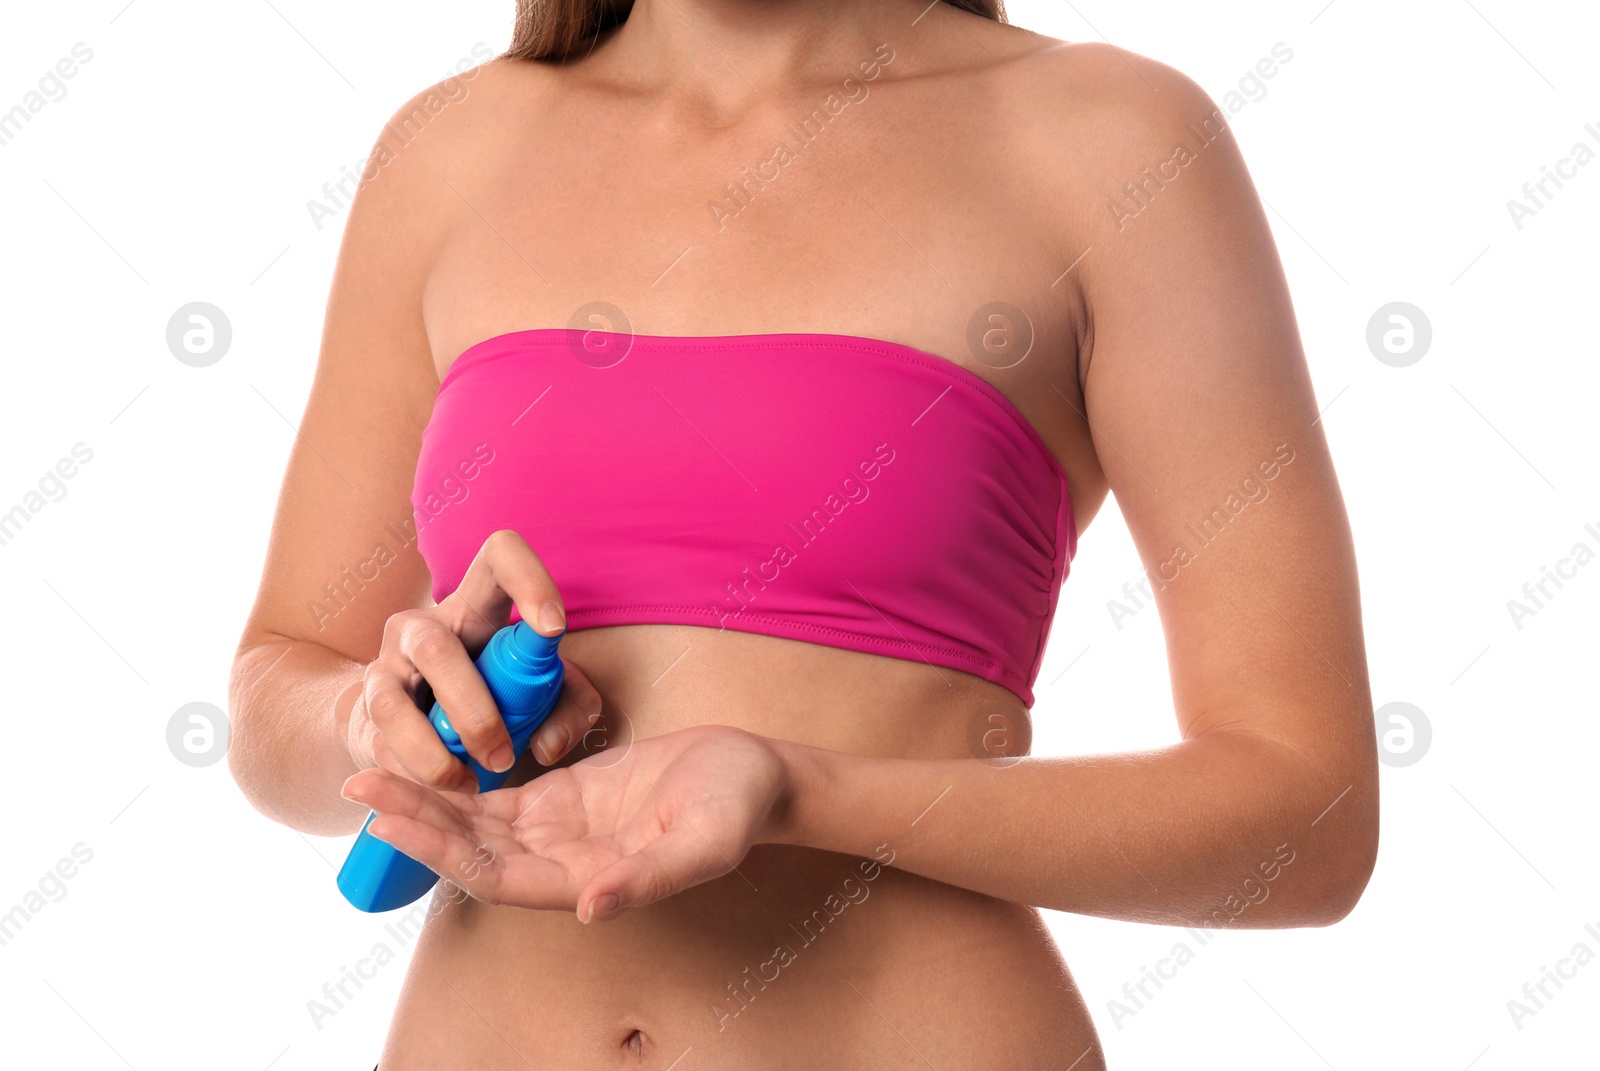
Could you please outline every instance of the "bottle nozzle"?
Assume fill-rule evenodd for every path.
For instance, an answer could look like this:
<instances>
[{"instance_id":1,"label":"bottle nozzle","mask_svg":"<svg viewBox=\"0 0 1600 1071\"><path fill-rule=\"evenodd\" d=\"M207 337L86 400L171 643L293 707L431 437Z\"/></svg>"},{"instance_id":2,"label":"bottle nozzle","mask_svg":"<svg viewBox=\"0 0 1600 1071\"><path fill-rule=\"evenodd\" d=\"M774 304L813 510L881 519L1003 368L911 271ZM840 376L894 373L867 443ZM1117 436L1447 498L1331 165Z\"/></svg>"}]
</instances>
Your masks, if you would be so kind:
<instances>
[{"instance_id":1,"label":"bottle nozzle","mask_svg":"<svg viewBox=\"0 0 1600 1071\"><path fill-rule=\"evenodd\" d=\"M519 663L523 663L536 672L546 669L555 661L557 644L561 636L547 637L537 632L524 621L519 621L507 637L509 651Z\"/></svg>"}]
</instances>

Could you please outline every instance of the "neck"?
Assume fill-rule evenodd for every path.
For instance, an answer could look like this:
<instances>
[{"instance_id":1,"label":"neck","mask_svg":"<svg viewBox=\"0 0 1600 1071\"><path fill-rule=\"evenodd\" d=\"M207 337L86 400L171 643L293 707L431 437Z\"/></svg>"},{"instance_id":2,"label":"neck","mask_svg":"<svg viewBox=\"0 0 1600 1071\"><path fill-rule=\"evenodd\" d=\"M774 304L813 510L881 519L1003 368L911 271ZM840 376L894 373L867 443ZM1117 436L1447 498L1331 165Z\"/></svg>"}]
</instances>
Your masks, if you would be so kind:
<instances>
[{"instance_id":1,"label":"neck","mask_svg":"<svg viewBox=\"0 0 1600 1071\"><path fill-rule=\"evenodd\" d=\"M755 99L855 75L880 44L903 47L927 21L913 25L930 0L635 0L627 21L596 48L609 69L620 73L636 90L682 97L715 112L736 112Z\"/></svg>"}]
</instances>

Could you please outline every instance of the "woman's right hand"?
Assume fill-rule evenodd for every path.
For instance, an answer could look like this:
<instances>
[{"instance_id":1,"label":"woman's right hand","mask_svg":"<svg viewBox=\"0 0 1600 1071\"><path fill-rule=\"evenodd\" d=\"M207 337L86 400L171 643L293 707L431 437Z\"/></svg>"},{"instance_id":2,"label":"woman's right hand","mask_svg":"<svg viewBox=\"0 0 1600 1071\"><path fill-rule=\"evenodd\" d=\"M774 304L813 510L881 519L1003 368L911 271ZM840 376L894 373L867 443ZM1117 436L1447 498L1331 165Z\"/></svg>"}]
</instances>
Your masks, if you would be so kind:
<instances>
[{"instance_id":1,"label":"woman's right hand","mask_svg":"<svg viewBox=\"0 0 1600 1071\"><path fill-rule=\"evenodd\" d=\"M512 765L512 742L491 696L473 661L497 630L509 624L512 606L541 635L556 636L566 628L561 597L543 563L518 533L507 528L488 536L455 591L433 608L401 611L387 619L379 657L367 666L360 691L348 719L347 742L351 756L361 769L377 765L434 789L477 792L477 780L467 765L449 752L432 727L418 697L424 680L445 710L471 756L488 770L504 771ZM577 666L563 658L565 673L562 696L530 746L539 762L554 765L581 739L602 707L598 691Z\"/></svg>"}]
</instances>

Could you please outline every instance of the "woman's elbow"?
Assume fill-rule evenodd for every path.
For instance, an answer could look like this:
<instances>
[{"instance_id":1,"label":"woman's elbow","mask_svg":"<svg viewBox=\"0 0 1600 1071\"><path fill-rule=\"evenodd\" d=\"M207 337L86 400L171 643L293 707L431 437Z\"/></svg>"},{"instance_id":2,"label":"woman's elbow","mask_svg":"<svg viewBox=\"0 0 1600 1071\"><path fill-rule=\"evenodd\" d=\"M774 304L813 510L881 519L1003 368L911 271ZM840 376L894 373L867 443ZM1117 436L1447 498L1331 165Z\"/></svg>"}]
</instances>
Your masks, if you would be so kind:
<instances>
[{"instance_id":1,"label":"woman's elbow","mask_svg":"<svg viewBox=\"0 0 1600 1071\"><path fill-rule=\"evenodd\" d=\"M1326 848L1328 864L1322 871L1320 894L1305 923L1309 926L1330 926L1347 918L1360 901L1374 872L1379 846L1378 794L1375 776L1369 788L1351 791L1354 801L1347 798L1344 802L1353 804L1338 827L1330 830Z\"/></svg>"},{"instance_id":2,"label":"woman's elbow","mask_svg":"<svg viewBox=\"0 0 1600 1071\"><path fill-rule=\"evenodd\" d=\"M268 793L274 779L267 772L271 765L271 757L264 743L259 719L253 717L249 703L231 702L230 707L229 743L226 757L230 775L243 796L257 812L274 821L289 825Z\"/></svg>"}]
</instances>

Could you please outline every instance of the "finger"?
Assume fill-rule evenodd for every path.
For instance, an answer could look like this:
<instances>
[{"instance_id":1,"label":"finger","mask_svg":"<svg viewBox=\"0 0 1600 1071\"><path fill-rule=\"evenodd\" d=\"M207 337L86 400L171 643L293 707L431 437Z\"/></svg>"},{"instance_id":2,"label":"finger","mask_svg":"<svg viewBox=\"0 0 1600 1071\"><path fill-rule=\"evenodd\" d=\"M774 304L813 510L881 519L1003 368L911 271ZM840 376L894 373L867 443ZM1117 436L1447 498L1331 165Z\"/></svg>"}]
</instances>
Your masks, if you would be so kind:
<instances>
[{"instance_id":1,"label":"finger","mask_svg":"<svg viewBox=\"0 0 1600 1071\"><path fill-rule=\"evenodd\" d=\"M380 814L395 814L420 821L463 836L470 835L473 828L468 818L475 795L453 792L446 795L387 770L374 767L356 773L347 778L341 790L345 798L356 800Z\"/></svg>"},{"instance_id":2,"label":"finger","mask_svg":"<svg viewBox=\"0 0 1600 1071\"><path fill-rule=\"evenodd\" d=\"M446 877L486 902L495 902L497 882L485 879L486 872L492 868L494 854L470 837L441 829L427 822L401 815L380 813L367 827L371 834L407 856L427 866L442 877Z\"/></svg>"},{"instance_id":3,"label":"finger","mask_svg":"<svg viewBox=\"0 0 1600 1071\"><path fill-rule=\"evenodd\" d=\"M575 883L566 869L546 859L521 851L514 841L503 841L497 848L492 840L445 830L425 821L398 814L381 814L367 827L373 835L464 888L472 897L489 904L511 904L525 908L571 910L575 902Z\"/></svg>"},{"instance_id":4,"label":"finger","mask_svg":"<svg viewBox=\"0 0 1600 1071\"><path fill-rule=\"evenodd\" d=\"M416 779L386 743L381 736L374 736L373 749L376 766L412 781ZM464 786L459 787L449 786L449 790L465 792L476 790L475 779L471 788Z\"/></svg>"},{"instance_id":5,"label":"finger","mask_svg":"<svg viewBox=\"0 0 1600 1071\"><path fill-rule=\"evenodd\" d=\"M469 754L486 768L498 772L509 770L514 760L510 735L487 687L460 637L436 617L419 616L410 619L399 634L398 652L428 683L439 706L443 708Z\"/></svg>"},{"instance_id":6,"label":"finger","mask_svg":"<svg viewBox=\"0 0 1600 1071\"><path fill-rule=\"evenodd\" d=\"M543 635L553 636L562 632L566 626L564 604L554 582L542 561L515 530L505 529L493 533L486 539L455 590L438 605L448 614L460 616L463 625L469 619L478 621L477 627L486 629L484 640L509 621L510 610L514 607L521 618Z\"/></svg>"},{"instance_id":7,"label":"finger","mask_svg":"<svg viewBox=\"0 0 1600 1071\"><path fill-rule=\"evenodd\" d=\"M446 748L423 712L417 705L401 676L378 662L369 667L365 680L364 699L368 714L384 745L413 780L439 790L476 791L477 781L472 771ZM378 744L374 743L374 754L378 752Z\"/></svg>"},{"instance_id":8,"label":"finger","mask_svg":"<svg viewBox=\"0 0 1600 1071\"><path fill-rule=\"evenodd\" d=\"M466 765L449 752L413 698L399 674L375 662L366 674L364 698L368 714L386 746L413 780L440 790L476 791L476 777Z\"/></svg>"},{"instance_id":9,"label":"finger","mask_svg":"<svg viewBox=\"0 0 1600 1071\"><path fill-rule=\"evenodd\" d=\"M562 692L554 709L535 736L532 745L537 761L546 766L554 765L567 755L600 715L603 705L601 695L581 669L563 657L565 666Z\"/></svg>"},{"instance_id":10,"label":"finger","mask_svg":"<svg viewBox=\"0 0 1600 1071\"><path fill-rule=\"evenodd\" d=\"M365 804L380 817L399 818L435 829L446 835L464 837L474 844L479 854L503 852L518 853L524 851L510 821L493 813L483 802L499 794L436 793L416 784L402 775L386 774L378 778L348 779L342 791L346 797Z\"/></svg>"},{"instance_id":11,"label":"finger","mask_svg":"<svg viewBox=\"0 0 1600 1071\"><path fill-rule=\"evenodd\" d=\"M623 909L653 903L690 887L723 875L734 869L734 865L693 828L680 826L670 829L640 849L621 858L592 877L579 893L576 910L579 921L586 922L613 917Z\"/></svg>"},{"instance_id":12,"label":"finger","mask_svg":"<svg viewBox=\"0 0 1600 1071\"><path fill-rule=\"evenodd\" d=\"M372 742L372 749L375 765L403 776L410 776L403 764L381 736L375 735Z\"/></svg>"}]
</instances>

